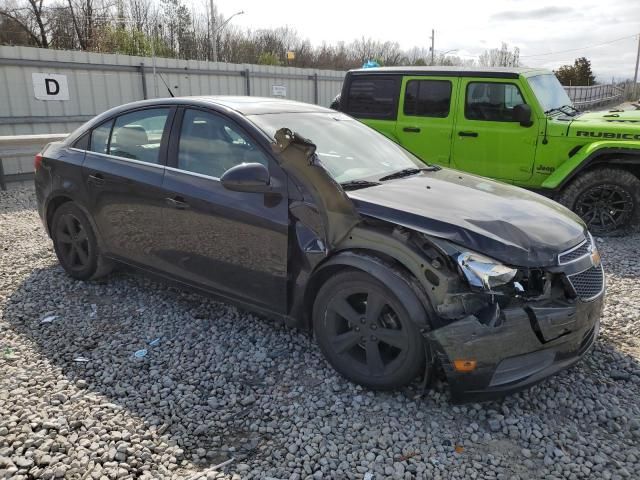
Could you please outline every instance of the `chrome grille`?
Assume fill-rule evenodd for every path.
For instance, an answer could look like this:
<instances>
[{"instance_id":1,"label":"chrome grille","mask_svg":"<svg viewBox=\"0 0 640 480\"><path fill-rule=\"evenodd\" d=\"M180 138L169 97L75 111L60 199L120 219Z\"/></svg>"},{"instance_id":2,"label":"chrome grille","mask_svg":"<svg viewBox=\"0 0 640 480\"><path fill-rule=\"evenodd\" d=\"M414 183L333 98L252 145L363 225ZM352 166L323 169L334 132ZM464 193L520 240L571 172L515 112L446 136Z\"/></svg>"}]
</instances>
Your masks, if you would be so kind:
<instances>
[{"instance_id":1,"label":"chrome grille","mask_svg":"<svg viewBox=\"0 0 640 480\"><path fill-rule=\"evenodd\" d=\"M586 301L593 299L601 293L604 287L604 273L601 265L597 265L577 274L569 275L567 276L576 294L581 300Z\"/></svg>"},{"instance_id":2,"label":"chrome grille","mask_svg":"<svg viewBox=\"0 0 640 480\"><path fill-rule=\"evenodd\" d=\"M584 242L569 250L560 254L558 258L559 264L566 264L576 260L590 254L591 250L591 242L589 236Z\"/></svg>"}]
</instances>

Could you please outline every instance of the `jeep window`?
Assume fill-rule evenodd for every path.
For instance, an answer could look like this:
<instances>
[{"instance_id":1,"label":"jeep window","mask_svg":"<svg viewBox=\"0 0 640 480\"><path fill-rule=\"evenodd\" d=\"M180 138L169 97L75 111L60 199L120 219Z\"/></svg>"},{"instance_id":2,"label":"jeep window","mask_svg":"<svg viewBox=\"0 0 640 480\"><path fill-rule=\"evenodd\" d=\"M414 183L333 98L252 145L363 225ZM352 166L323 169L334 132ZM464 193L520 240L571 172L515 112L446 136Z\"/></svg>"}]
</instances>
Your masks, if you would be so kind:
<instances>
[{"instance_id":1,"label":"jeep window","mask_svg":"<svg viewBox=\"0 0 640 480\"><path fill-rule=\"evenodd\" d=\"M572 106L572 102L564 89L554 74L543 74L528 78L528 81L538 101L545 112L554 109L560 108L567 105Z\"/></svg>"},{"instance_id":2,"label":"jeep window","mask_svg":"<svg viewBox=\"0 0 640 480\"><path fill-rule=\"evenodd\" d=\"M373 129L343 114L336 113L286 113L251 115L247 117L273 139L277 130L286 127L312 141L317 147L316 152L322 164L336 181L343 183L364 179L375 180L379 178L404 169L424 168L425 164L412 154Z\"/></svg>"},{"instance_id":3,"label":"jeep window","mask_svg":"<svg viewBox=\"0 0 640 480\"><path fill-rule=\"evenodd\" d=\"M485 82L472 82L467 85L465 108L465 117L470 120L494 121L509 122L516 121L513 116L513 110L515 106L525 103L517 86L509 83Z\"/></svg>"},{"instance_id":4,"label":"jeep window","mask_svg":"<svg viewBox=\"0 0 640 480\"><path fill-rule=\"evenodd\" d=\"M346 108L348 113L356 117L394 120L396 118L397 100L399 93L400 82L398 77L378 75L372 76L354 76L349 85L348 95Z\"/></svg>"},{"instance_id":5,"label":"jeep window","mask_svg":"<svg viewBox=\"0 0 640 480\"><path fill-rule=\"evenodd\" d=\"M444 118L449 115L451 98L452 86L451 81L441 80L411 80L406 83L403 111L405 115L415 116L436 117Z\"/></svg>"}]
</instances>

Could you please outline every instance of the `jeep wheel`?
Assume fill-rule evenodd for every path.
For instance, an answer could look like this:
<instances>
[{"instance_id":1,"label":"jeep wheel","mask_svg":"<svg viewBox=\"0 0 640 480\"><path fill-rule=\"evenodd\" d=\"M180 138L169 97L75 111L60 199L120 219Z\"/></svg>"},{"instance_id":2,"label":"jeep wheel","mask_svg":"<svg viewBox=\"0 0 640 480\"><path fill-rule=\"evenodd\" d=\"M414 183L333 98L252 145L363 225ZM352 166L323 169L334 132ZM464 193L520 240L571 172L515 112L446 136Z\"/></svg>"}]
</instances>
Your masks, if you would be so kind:
<instances>
[{"instance_id":1,"label":"jeep wheel","mask_svg":"<svg viewBox=\"0 0 640 480\"><path fill-rule=\"evenodd\" d=\"M640 216L640 179L626 170L610 168L600 168L582 174L565 189L558 200L579 215L585 222L591 232L597 235L612 235L625 233L629 228L637 223Z\"/></svg>"},{"instance_id":2,"label":"jeep wheel","mask_svg":"<svg viewBox=\"0 0 640 480\"><path fill-rule=\"evenodd\" d=\"M333 367L346 378L369 388L383 390L396 388L408 384L425 369L425 342L419 329L397 297L384 285L366 273L355 271L345 271L334 276L323 285L318 294L313 309L313 323L315 336L322 351Z\"/></svg>"}]
</instances>

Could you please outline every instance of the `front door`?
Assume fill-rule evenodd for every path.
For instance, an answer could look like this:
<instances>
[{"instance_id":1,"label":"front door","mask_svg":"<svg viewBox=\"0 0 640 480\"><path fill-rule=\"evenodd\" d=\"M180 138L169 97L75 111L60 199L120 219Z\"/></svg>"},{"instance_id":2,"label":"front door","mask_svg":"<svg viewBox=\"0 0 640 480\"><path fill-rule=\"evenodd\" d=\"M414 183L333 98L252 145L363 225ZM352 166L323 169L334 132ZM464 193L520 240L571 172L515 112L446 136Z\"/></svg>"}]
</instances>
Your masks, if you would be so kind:
<instances>
[{"instance_id":1,"label":"front door","mask_svg":"<svg viewBox=\"0 0 640 480\"><path fill-rule=\"evenodd\" d=\"M233 299L246 302L282 313L286 312L288 217L288 203L285 176L270 156L241 128L229 118L209 110L183 109L175 127L180 136L170 150L167 170L162 184L166 201L163 217L165 247L160 254L165 268L177 278ZM269 168L276 191L270 194L237 192L225 189L219 180L225 171L236 165L250 162L262 163Z\"/></svg>"},{"instance_id":2,"label":"front door","mask_svg":"<svg viewBox=\"0 0 640 480\"><path fill-rule=\"evenodd\" d=\"M106 254L141 266L152 267L156 260L155 252L164 200L162 188L162 180L164 173L164 146L168 132L172 111L171 107L142 109L123 114L94 128L91 133L89 149L86 153L83 165L83 178L86 183L89 200L88 207L95 221Z\"/></svg>"},{"instance_id":3,"label":"front door","mask_svg":"<svg viewBox=\"0 0 640 480\"><path fill-rule=\"evenodd\" d=\"M450 161L451 137L454 121L456 98L458 79L431 77L404 77L400 96L401 100L396 127L396 137L401 145L426 162L448 166Z\"/></svg>"},{"instance_id":4,"label":"front door","mask_svg":"<svg viewBox=\"0 0 640 480\"><path fill-rule=\"evenodd\" d=\"M462 78L461 82L457 116L453 136L453 151L451 167L464 171L512 182L525 180L531 177L537 142L538 122L536 118L532 118L534 124L526 128L514 119L513 110L516 105L527 103L523 94L515 83L499 79L487 79L477 80Z\"/></svg>"}]
</instances>

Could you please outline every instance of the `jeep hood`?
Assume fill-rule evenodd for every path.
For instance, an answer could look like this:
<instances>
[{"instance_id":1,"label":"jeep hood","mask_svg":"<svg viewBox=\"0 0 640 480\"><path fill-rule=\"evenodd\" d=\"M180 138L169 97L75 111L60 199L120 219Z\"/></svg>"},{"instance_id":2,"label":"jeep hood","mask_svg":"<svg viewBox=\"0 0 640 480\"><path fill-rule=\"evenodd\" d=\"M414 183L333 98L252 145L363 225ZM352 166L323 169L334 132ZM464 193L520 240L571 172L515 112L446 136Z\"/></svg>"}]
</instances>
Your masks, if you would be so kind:
<instances>
[{"instance_id":1,"label":"jeep hood","mask_svg":"<svg viewBox=\"0 0 640 480\"><path fill-rule=\"evenodd\" d=\"M613 110L608 111L586 112L570 120L568 135L573 136L608 139L625 140L640 140L640 110L621 111Z\"/></svg>"},{"instance_id":2,"label":"jeep hood","mask_svg":"<svg viewBox=\"0 0 640 480\"><path fill-rule=\"evenodd\" d=\"M573 120L578 123L583 122L601 121L609 123L616 122L628 122L640 124L640 110L606 110L602 111L585 112Z\"/></svg>"},{"instance_id":3,"label":"jeep hood","mask_svg":"<svg viewBox=\"0 0 640 480\"><path fill-rule=\"evenodd\" d=\"M586 228L581 220L566 208L540 195L515 187L476 176L446 169L433 172L424 172L418 175L385 182L380 185L348 192L349 196L361 215L380 219L444 239L512 265L524 267L545 267L557 264L557 255L581 242L585 238Z\"/></svg>"}]
</instances>

